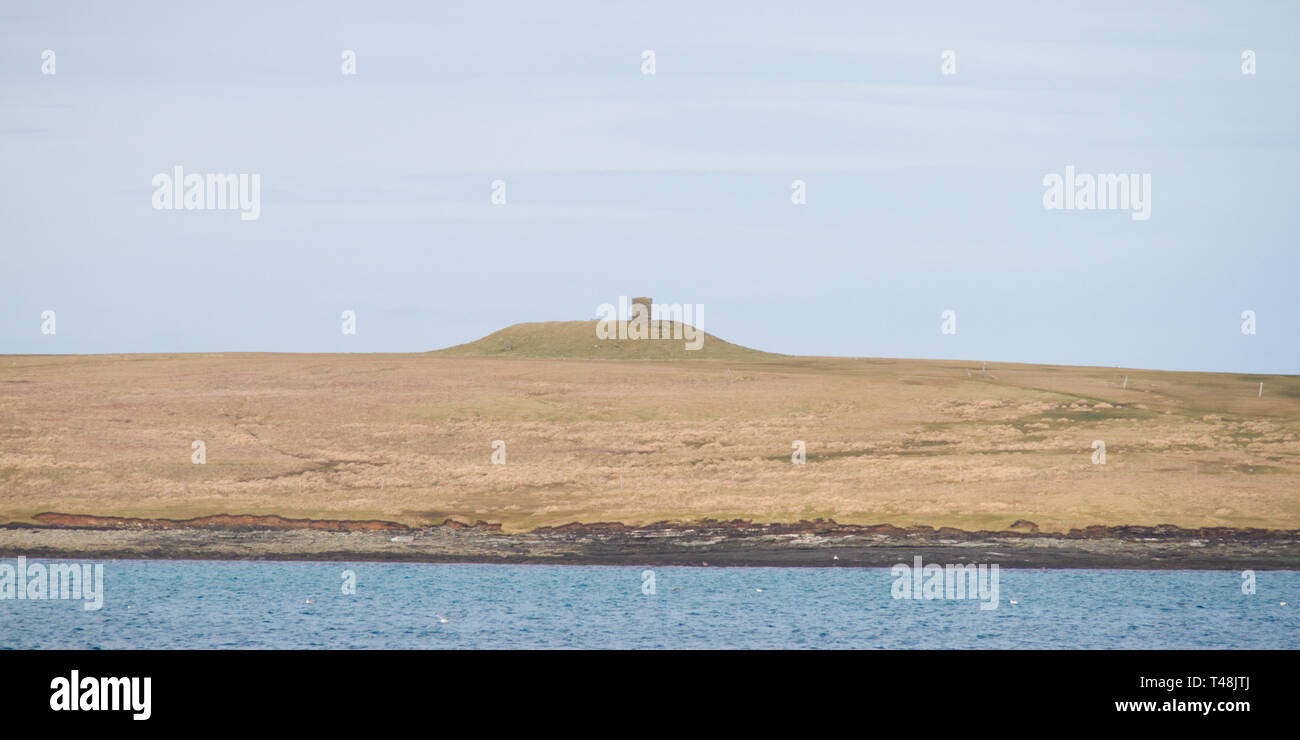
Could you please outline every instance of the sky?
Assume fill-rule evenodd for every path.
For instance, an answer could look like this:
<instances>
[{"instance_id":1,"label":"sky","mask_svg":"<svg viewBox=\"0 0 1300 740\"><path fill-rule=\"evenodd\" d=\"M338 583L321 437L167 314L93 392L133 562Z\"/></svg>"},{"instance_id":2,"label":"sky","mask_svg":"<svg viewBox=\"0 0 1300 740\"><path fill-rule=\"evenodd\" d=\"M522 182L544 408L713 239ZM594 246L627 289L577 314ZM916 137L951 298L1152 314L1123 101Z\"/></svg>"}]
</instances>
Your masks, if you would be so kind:
<instances>
[{"instance_id":1,"label":"sky","mask_svg":"<svg viewBox=\"0 0 1300 740\"><path fill-rule=\"evenodd\" d=\"M598 306L628 295L704 307L703 329L740 345L793 354L931 358L1252 373L1300 373L1299 269L1300 5L1293 3L442 2L176 3L7 2L0 14L0 354L206 352L409 352L460 344L519 321L595 319ZM153 178L180 165L186 173L258 174L260 217L244 221L236 210L155 209ZM1151 175L1150 219L1134 221L1131 210L1045 209L1045 176L1078 173ZM355 335L341 332L343 311L356 312ZM806 184L806 204L792 203L794 180ZM343 51L355 52L355 74L343 74ZM956 312L956 333L941 331L946 310ZM1242 333L1246 310L1255 311L1255 334ZM491 202L497 180L505 182L505 204ZM1254 52L1254 74L1242 73L1246 50ZM45 50L54 52L54 74L43 73ZM644 74L646 50L654 51L654 74Z\"/></svg>"}]
</instances>

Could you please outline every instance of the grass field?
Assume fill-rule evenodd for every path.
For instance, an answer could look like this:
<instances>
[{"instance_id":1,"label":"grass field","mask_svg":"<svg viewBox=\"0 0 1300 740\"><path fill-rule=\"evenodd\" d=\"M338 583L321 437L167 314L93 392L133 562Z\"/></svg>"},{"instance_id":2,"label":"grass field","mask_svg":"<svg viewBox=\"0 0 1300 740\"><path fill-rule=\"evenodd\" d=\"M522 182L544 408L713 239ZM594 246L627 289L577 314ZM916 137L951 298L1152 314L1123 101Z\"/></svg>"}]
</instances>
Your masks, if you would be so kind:
<instances>
[{"instance_id":1,"label":"grass field","mask_svg":"<svg viewBox=\"0 0 1300 740\"><path fill-rule=\"evenodd\" d=\"M990 364L986 377L977 362L817 358L769 355L709 338L699 353L680 352L682 342L589 342L591 322L516 326L474 343L436 353L399 355L204 354L181 355L0 356L0 521L23 521L42 511L154 517L247 513L323 518L382 518L418 525L453 518L503 523L508 532L573 521L638 523L705 518L793 521L821 517L848 523L1003 529L1022 518L1049 530L1104 524L1300 528L1300 378L1071 367ZM793 441L806 442L807 464L791 464ZM494 439L506 444L506 465L491 465ZM193 440L206 443L206 465L191 463ZM1105 441L1106 465L1092 464L1094 439Z\"/></svg>"}]
</instances>

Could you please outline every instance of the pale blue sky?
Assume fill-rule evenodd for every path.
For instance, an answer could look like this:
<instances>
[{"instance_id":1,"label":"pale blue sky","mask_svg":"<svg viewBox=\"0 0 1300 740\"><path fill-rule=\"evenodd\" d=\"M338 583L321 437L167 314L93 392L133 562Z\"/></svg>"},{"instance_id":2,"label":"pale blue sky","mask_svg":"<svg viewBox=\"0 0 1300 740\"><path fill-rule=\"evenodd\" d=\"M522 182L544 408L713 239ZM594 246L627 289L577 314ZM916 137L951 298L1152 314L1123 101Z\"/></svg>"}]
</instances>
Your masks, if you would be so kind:
<instances>
[{"instance_id":1,"label":"pale blue sky","mask_svg":"<svg viewBox=\"0 0 1300 740\"><path fill-rule=\"evenodd\" d=\"M173 3L3 3L0 11L0 353L263 351L420 351L467 341L517 321L595 318L596 306L629 294L706 306L704 329L740 344L789 353L1011 361L1245 372L1300 372L1298 155L1300 142L1300 7L1293 3L564 3L220 3L182 9ZM261 219L247 223L232 212L153 211L151 177L178 164L190 172L261 173ZM1082 172L1150 172L1153 216L1140 223L1124 212L1044 211L1042 178L1070 164ZM808 182L808 205L790 205L790 180ZM46 308L58 312L57 335L42 335L39 318ZM508 205L488 203L493 179L507 181ZM343 48L359 55L355 78L339 72ZM958 335L939 333L944 309L958 311ZM355 337L338 331L343 309L359 314ZM40 74L42 49L57 53L57 75ZM1243 309L1257 311L1258 334L1240 333ZM643 49L657 52L657 75L640 74ZM1241 75L1242 50L1256 51L1258 74ZM957 52L957 75L939 73L944 49Z\"/></svg>"}]
</instances>

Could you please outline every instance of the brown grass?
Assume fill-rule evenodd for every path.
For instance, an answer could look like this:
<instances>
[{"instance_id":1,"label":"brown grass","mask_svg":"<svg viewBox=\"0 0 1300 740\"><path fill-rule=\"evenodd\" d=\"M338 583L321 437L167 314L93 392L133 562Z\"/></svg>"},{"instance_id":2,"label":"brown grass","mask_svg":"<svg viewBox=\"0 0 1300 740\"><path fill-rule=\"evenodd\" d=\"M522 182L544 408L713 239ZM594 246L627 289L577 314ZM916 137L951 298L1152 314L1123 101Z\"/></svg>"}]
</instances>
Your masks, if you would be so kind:
<instances>
[{"instance_id":1,"label":"brown grass","mask_svg":"<svg viewBox=\"0 0 1300 740\"><path fill-rule=\"evenodd\" d=\"M978 363L781 357L653 361L452 357L436 355L317 355L211 354L207 355L0 356L0 520L27 520L40 511L182 518L223 512L340 519L389 519L415 524L454 518L502 522L509 531L577 521L645 522L709 517L785 521L823 517L843 522L1001 529L1024 518L1052 531L1098 523L1300 528L1300 378L996 364L981 378ZM507 465L490 465L493 439L507 442ZM791 442L806 440L808 464L791 465ZM1090 464L1093 439L1106 441L1107 465ZM191 441L206 441L207 465L191 464Z\"/></svg>"}]
</instances>

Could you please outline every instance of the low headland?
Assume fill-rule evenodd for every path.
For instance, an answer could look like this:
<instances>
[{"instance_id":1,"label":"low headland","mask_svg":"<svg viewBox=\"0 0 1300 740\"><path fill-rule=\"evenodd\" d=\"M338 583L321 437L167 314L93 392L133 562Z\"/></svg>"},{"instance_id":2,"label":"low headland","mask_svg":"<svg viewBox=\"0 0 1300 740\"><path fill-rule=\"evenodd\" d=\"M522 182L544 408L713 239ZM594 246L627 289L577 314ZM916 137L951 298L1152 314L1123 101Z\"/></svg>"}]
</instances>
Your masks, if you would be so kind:
<instances>
[{"instance_id":1,"label":"low headland","mask_svg":"<svg viewBox=\"0 0 1300 740\"><path fill-rule=\"evenodd\" d=\"M467 344L425 354L0 355L0 554L50 557L365 560L456 562L861 566L890 565L918 555L943 562L994 562L1010 567L1185 568L1300 568L1300 377L932 360L790 356L758 351L705 334L697 351L681 340L601 338L593 321L518 324Z\"/></svg>"}]
</instances>

